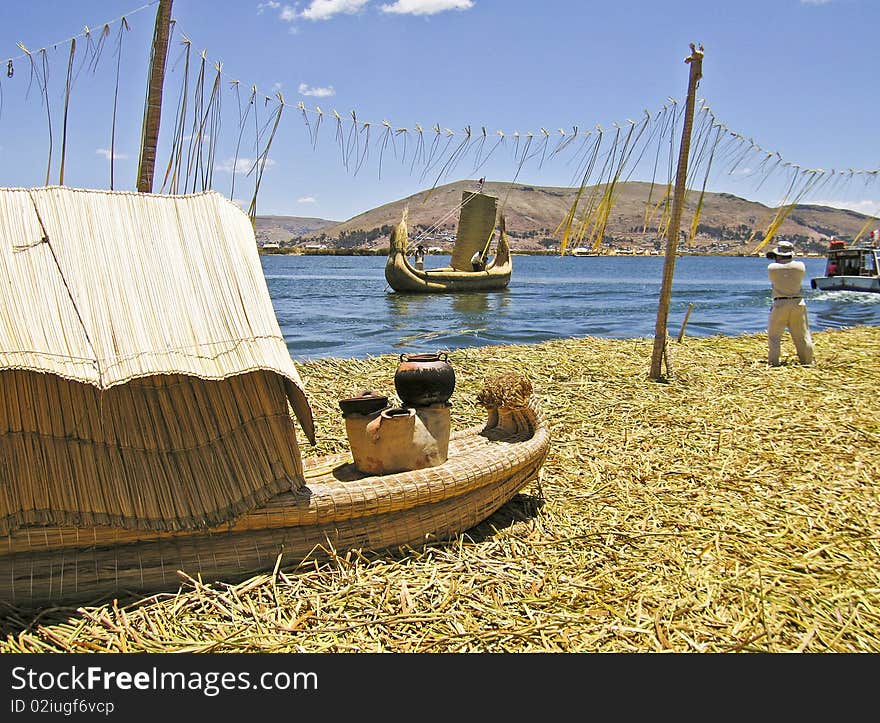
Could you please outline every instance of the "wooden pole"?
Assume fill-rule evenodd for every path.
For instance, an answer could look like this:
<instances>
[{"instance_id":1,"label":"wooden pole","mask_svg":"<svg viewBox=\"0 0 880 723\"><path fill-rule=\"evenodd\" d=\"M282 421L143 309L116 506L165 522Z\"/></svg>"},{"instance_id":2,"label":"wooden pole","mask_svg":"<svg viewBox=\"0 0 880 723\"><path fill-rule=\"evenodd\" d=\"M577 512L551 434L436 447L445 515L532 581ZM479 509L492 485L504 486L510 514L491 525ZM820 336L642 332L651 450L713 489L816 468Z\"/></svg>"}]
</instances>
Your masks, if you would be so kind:
<instances>
[{"instance_id":1,"label":"wooden pole","mask_svg":"<svg viewBox=\"0 0 880 723\"><path fill-rule=\"evenodd\" d=\"M677 342L679 343L682 341L688 321L694 305L693 303L689 303L684 319L677 338Z\"/></svg>"},{"instance_id":2,"label":"wooden pole","mask_svg":"<svg viewBox=\"0 0 880 723\"><path fill-rule=\"evenodd\" d=\"M151 64L149 82L145 106L137 185L138 193L152 193L155 162L161 114L162 95L171 21L172 0L159 0L156 18L151 56Z\"/></svg>"},{"instance_id":3,"label":"wooden pole","mask_svg":"<svg viewBox=\"0 0 880 723\"><path fill-rule=\"evenodd\" d=\"M663 276L657 317L650 375L652 379L658 380L662 379L662 365L667 339L667 324L673 276L679 238L680 225L685 193L689 150L695 103L696 87L702 75L703 45L698 49L690 43L691 55L684 61L690 64L689 83L674 193L672 213L668 227Z\"/></svg>"}]
</instances>

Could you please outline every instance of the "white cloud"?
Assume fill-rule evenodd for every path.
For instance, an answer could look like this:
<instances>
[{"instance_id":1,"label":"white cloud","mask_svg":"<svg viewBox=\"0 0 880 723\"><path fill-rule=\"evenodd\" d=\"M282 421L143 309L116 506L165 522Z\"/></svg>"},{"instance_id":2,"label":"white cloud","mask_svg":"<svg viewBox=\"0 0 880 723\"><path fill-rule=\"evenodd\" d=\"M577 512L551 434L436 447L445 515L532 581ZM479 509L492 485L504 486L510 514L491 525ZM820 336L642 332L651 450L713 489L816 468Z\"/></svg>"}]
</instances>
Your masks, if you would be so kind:
<instances>
[{"instance_id":1,"label":"white cloud","mask_svg":"<svg viewBox=\"0 0 880 723\"><path fill-rule=\"evenodd\" d=\"M801 4L810 5L820 5L829 4L833 0L801 0Z\"/></svg>"},{"instance_id":2,"label":"white cloud","mask_svg":"<svg viewBox=\"0 0 880 723\"><path fill-rule=\"evenodd\" d=\"M104 156L107 160L111 160L111 153L110 149L98 148L95 153ZM118 160L125 159L129 158L127 154L116 153L112 155L113 159Z\"/></svg>"},{"instance_id":3,"label":"white cloud","mask_svg":"<svg viewBox=\"0 0 880 723\"><path fill-rule=\"evenodd\" d=\"M228 158L221 163L215 165L215 170L221 172L230 173L234 170L236 174L248 174L253 170L254 164L254 159L248 158L240 158L236 161L232 158ZM267 159L265 167L268 169L275 165L275 161L270 158Z\"/></svg>"},{"instance_id":4,"label":"white cloud","mask_svg":"<svg viewBox=\"0 0 880 723\"><path fill-rule=\"evenodd\" d=\"M466 10L471 9L474 5L473 0L397 0L390 4L383 5L379 8L386 13L421 15L431 15L450 10Z\"/></svg>"},{"instance_id":5,"label":"white cloud","mask_svg":"<svg viewBox=\"0 0 880 723\"><path fill-rule=\"evenodd\" d=\"M306 197L301 197L297 199L297 203L304 204L312 204L317 202L315 197L311 196L304 196Z\"/></svg>"},{"instance_id":6,"label":"white cloud","mask_svg":"<svg viewBox=\"0 0 880 723\"><path fill-rule=\"evenodd\" d=\"M274 0L268 2L257 4L257 14L263 14L264 10L269 9L269 10L278 11L278 19L284 22L293 22L298 18L298 14L296 6L284 5Z\"/></svg>"},{"instance_id":7,"label":"white cloud","mask_svg":"<svg viewBox=\"0 0 880 723\"><path fill-rule=\"evenodd\" d=\"M300 13L299 17L311 20L325 20L339 14L354 14L361 10L370 0L311 0L307 8Z\"/></svg>"},{"instance_id":8,"label":"white cloud","mask_svg":"<svg viewBox=\"0 0 880 723\"><path fill-rule=\"evenodd\" d=\"M335 95L335 91L332 86L324 87L312 87L305 83L301 83L298 87L299 95L319 97L327 97Z\"/></svg>"},{"instance_id":9,"label":"white cloud","mask_svg":"<svg viewBox=\"0 0 880 723\"><path fill-rule=\"evenodd\" d=\"M834 208L849 210L869 216L875 216L880 214L880 201L867 199L854 201L832 200L814 200L804 201L810 205L827 206Z\"/></svg>"}]
</instances>

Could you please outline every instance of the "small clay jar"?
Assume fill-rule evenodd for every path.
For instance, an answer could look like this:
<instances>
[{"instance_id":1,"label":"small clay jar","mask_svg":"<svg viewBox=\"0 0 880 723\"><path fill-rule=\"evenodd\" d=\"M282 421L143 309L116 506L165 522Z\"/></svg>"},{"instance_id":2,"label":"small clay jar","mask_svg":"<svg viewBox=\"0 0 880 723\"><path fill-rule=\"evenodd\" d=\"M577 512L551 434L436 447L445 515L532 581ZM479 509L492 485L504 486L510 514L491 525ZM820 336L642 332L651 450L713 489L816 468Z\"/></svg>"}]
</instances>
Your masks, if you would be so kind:
<instances>
[{"instance_id":1,"label":"small clay jar","mask_svg":"<svg viewBox=\"0 0 880 723\"><path fill-rule=\"evenodd\" d=\"M450 431L450 407L447 403L422 407L390 407L372 415L349 415L345 417L346 430L355 467L362 473L380 475L407 471L441 465L447 460Z\"/></svg>"},{"instance_id":2,"label":"small clay jar","mask_svg":"<svg viewBox=\"0 0 880 723\"><path fill-rule=\"evenodd\" d=\"M394 376L395 389L404 407L419 407L448 402L454 390L455 384L455 372L447 360L448 356L443 352L436 353L412 354L401 354L399 363Z\"/></svg>"}]
</instances>

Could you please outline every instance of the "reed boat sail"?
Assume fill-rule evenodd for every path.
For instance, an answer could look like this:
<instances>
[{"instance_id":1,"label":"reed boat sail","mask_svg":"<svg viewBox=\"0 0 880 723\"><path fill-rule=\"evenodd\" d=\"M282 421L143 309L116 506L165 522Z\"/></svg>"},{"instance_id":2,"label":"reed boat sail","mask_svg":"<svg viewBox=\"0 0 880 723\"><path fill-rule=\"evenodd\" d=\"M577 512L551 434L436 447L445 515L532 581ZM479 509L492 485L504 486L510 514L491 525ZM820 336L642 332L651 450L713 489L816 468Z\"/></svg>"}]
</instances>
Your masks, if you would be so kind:
<instances>
[{"instance_id":1,"label":"reed boat sail","mask_svg":"<svg viewBox=\"0 0 880 723\"><path fill-rule=\"evenodd\" d=\"M0 347L0 598L24 608L178 589L181 571L205 582L241 579L279 564L281 554L290 565L350 549L378 551L450 539L486 519L538 475L550 445L542 408L526 379L486 380L479 402L486 408L486 424L450 432L446 456L427 467L364 471L351 454L302 456L302 445L315 442L320 425L278 325L262 269L250 220L236 205L214 191L176 196L115 191L92 191L59 186L0 190ZM396 410L404 425L416 418L413 409ZM379 419L364 415L362 425Z\"/></svg>"},{"instance_id":2,"label":"reed boat sail","mask_svg":"<svg viewBox=\"0 0 880 723\"><path fill-rule=\"evenodd\" d=\"M464 191L461 198L457 232L449 267L418 270L408 259L411 244L408 235L407 210L392 231L389 252L385 267L385 278L390 287L398 292L415 293L439 293L501 290L508 286L512 275L512 259L506 234L504 218L501 214L494 257L477 271L472 264L472 258L476 253L484 260L488 258L490 245L496 232L497 197L479 192Z\"/></svg>"}]
</instances>

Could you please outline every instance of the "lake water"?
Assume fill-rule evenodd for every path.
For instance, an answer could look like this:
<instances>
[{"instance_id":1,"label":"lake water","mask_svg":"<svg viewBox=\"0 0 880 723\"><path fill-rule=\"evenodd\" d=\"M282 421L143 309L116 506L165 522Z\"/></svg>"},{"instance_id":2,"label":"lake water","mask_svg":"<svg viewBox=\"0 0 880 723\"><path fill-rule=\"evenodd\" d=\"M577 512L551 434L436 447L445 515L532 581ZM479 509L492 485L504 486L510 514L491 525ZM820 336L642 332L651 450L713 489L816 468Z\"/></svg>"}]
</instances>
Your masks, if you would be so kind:
<instances>
[{"instance_id":1,"label":"lake water","mask_svg":"<svg viewBox=\"0 0 880 723\"><path fill-rule=\"evenodd\" d=\"M601 257L515 256L512 280L506 290L493 292L419 295L395 293L384 279L385 257L264 255L261 260L278 321L294 361L328 357L356 358L393 353L433 352L480 345L534 343L554 338L593 336L611 338L654 337L664 261L663 257ZM683 257L676 261L667 333L677 337L690 303L694 305L685 330L688 336L736 335L766 331L770 300L764 257ZM823 274L824 258L806 258L805 296L812 331L860 325L880 326L880 294L812 291L808 279ZM449 256L427 256L426 268L448 265Z\"/></svg>"}]
</instances>

